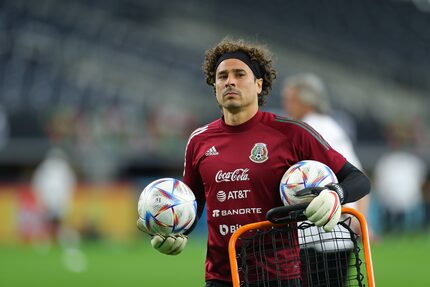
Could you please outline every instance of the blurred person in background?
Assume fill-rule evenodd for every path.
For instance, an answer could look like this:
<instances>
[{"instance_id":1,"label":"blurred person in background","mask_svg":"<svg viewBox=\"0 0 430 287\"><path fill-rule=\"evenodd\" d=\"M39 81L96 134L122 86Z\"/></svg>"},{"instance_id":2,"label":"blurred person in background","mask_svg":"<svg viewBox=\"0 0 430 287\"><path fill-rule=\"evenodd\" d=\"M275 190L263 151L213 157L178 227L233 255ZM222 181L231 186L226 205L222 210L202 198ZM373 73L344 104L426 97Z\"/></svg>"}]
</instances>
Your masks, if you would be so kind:
<instances>
[{"instance_id":1,"label":"blurred person in background","mask_svg":"<svg viewBox=\"0 0 430 287\"><path fill-rule=\"evenodd\" d=\"M42 162L37 167L32 178L32 189L42 210L42 216L44 220L49 238L53 243L57 243L64 223L65 218L70 208L72 198L76 183L76 178L75 173L68 160L66 153L61 148L54 148L49 150Z\"/></svg>"},{"instance_id":2,"label":"blurred person in background","mask_svg":"<svg viewBox=\"0 0 430 287\"><path fill-rule=\"evenodd\" d=\"M416 211L420 209L422 204L422 196L427 174L427 166L425 161L414 152L414 145L413 126L402 123L389 124L387 131L387 138L390 150L379 158L375 166L374 182L375 184L375 193L381 206L380 211L382 228L384 232L401 232L405 230L406 226L415 226L419 225L419 220L416 216L411 224L407 224L406 218L408 214L417 215Z\"/></svg>"},{"instance_id":3,"label":"blurred person in background","mask_svg":"<svg viewBox=\"0 0 430 287\"><path fill-rule=\"evenodd\" d=\"M289 117L295 120L299 120L308 124L313 128L337 151L356 167L362 170L362 166L355 152L351 141L347 134L337 122L329 115L330 111L330 104L329 97L326 86L322 79L316 75L311 73L304 73L290 76L285 79L282 90L282 107ZM335 248L335 244L332 240L332 234L326 233L322 233L325 244L316 244L306 252L314 252L319 262L323 262L323 259L334 262L335 258L345 258L346 261L350 258L353 246L352 242L347 243L342 242L345 246L344 251L338 252L332 252ZM368 195L358 201L347 205L356 209L366 216L368 211L369 199ZM325 272L325 270L317 270L318 267L311 264L306 270L310 270L311 274L318 276L319 272ZM330 278L337 278L340 271L336 268L330 270ZM343 278L346 278L347 266L340 266ZM316 227L307 231L317 233ZM324 278L323 274L319 277ZM357 232L360 229L355 228Z\"/></svg>"},{"instance_id":4,"label":"blurred person in background","mask_svg":"<svg viewBox=\"0 0 430 287\"><path fill-rule=\"evenodd\" d=\"M425 183L423 189L424 212L423 227L425 229L429 229L430 227L430 170L428 167L427 169L427 175Z\"/></svg>"},{"instance_id":5,"label":"blurred person in background","mask_svg":"<svg viewBox=\"0 0 430 287\"><path fill-rule=\"evenodd\" d=\"M206 52L203 67L207 84L213 88L215 98L222 112L222 117L196 130L191 134L186 149L183 180L196 195L199 219L206 203L208 238L205 275L207 287L227 287L232 285L228 253L228 242L233 232L241 225L266 220L265 214L272 208L283 205L279 193L279 184L282 176L289 167L301 160L312 159L325 163L335 172L339 180L339 184L327 185L325 189L315 197L305 211L310 221L314 222L328 231L332 230L340 218L340 204L357 200L369 192L370 184L366 176L326 143L317 133L305 124L259 110L271 90L277 72L272 68L271 53L263 46L246 43L245 41L225 39ZM285 278L270 278L291 286L301 286L301 273L297 250L282 250L277 254L279 260L288 260L291 264L281 266ZM154 233L151 242L153 247L164 254L177 255L185 248L187 237L183 235L172 235L164 237ZM220 192L229 193L234 191L244 191L241 198L231 198L225 201L219 199ZM219 210L226 211L248 210L250 212L232 216L219 214ZM145 232L144 226L138 219L138 227ZM269 286L273 282L265 282Z\"/></svg>"},{"instance_id":6,"label":"blurred person in background","mask_svg":"<svg viewBox=\"0 0 430 287\"><path fill-rule=\"evenodd\" d=\"M9 119L8 114L4 107L1 104L0 107L0 150L8 143L10 134L9 133Z\"/></svg>"}]
</instances>

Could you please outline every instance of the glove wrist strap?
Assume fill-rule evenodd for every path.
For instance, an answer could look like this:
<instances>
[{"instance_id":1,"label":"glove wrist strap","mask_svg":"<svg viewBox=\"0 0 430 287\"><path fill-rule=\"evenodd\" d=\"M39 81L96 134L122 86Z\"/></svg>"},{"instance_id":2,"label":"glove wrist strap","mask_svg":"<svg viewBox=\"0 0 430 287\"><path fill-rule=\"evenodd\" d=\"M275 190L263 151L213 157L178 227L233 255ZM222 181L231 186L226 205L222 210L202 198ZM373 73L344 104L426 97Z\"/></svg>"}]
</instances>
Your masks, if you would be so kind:
<instances>
[{"instance_id":1,"label":"glove wrist strap","mask_svg":"<svg viewBox=\"0 0 430 287\"><path fill-rule=\"evenodd\" d=\"M331 190L336 192L338 194L341 205L344 201L344 199L345 197L343 188L337 183L333 183L326 185L326 187Z\"/></svg>"}]
</instances>

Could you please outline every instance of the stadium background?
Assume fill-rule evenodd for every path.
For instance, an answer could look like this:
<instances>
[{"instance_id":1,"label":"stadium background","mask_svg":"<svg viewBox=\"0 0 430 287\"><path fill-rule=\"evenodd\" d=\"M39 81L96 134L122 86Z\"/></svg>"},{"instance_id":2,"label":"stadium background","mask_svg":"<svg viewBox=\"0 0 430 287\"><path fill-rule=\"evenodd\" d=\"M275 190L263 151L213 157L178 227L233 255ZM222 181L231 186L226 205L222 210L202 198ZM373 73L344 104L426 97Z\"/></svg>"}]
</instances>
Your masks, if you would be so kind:
<instances>
[{"instance_id":1,"label":"stadium background","mask_svg":"<svg viewBox=\"0 0 430 287\"><path fill-rule=\"evenodd\" d=\"M149 246L149 239L135 230L137 196L145 184L158 177L180 177L186 139L193 129L220 116L210 89L204 82L201 67L204 51L227 35L267 43L274 53L278 78L265 109L280 113L280 89L283 77L299 72L311 71L321 75L328 85L337 117L354 139L357 152L367 172L371 177L376 160L388 149L384 134L388 126L400 124L415 139L417 152L429 163L430 89L430 6L427 1L358 0L346 1L320 1L302 0L257 2L253 1L154 1L132 0L116 1L2 0L0 8L0 202L0 286L92 286L96 284L140 286L202 285L205 248L205 225L200 223L198 231L192 235L189 248L180 256L172 258L155 253ZM62 147L69 155L80 180L67 223L83 233L79 253L31 239L31 221L25 220L36 215L29 181L35 168L53 145ZM376 280L380 286L426 285L430 280L425 276L426 256L430 250L428 231L413 229L418 217L411 215L409 227L400 235L383 236L373 245ZM379 232L378 203L373 197L369 222Z\"/></svg>"}]
</instances>

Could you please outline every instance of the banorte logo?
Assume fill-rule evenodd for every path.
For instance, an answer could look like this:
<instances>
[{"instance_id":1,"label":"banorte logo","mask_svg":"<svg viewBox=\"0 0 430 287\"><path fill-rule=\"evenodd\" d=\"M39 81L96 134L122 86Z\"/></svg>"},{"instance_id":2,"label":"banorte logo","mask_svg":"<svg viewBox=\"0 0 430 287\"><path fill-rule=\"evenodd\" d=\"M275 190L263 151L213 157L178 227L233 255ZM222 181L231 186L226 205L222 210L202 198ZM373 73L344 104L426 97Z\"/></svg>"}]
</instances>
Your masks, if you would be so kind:
<instances>
[{"instance_id":1,"label":"banorte logo","mask_svg":"<svg viewBox=\"0 0 430 287\"><path fill-rule=\"evenodd\" d=\"M243 181L249 181L249 174L248 176L249 169L248 168L242 169L244 168L240 168L233 171L228 172L224 172L221 170L218 171L215 177L215 180L217 183L222 182Z\"/></svg>"}]
</instances>

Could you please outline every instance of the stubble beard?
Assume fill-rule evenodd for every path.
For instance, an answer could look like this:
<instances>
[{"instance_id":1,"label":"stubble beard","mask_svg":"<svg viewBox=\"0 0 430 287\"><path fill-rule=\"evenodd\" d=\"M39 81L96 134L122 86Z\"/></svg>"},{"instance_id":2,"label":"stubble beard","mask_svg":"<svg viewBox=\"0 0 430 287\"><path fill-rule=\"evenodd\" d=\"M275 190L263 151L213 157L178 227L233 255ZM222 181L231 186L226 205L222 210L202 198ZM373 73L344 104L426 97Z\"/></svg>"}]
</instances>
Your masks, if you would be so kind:
<instances>
[{"instance_id":1,"label":"stubble beard","mask_svg":"<svg viewBox=\"0 0 430 287\"><path fill-rule=\"evenodd\" d=\"M219 104L223 111L227 111L231 113L236 113L243 109L243 105L240 101L236 100L229 100L227 101Z\"/></svg>"}]
</instances>

